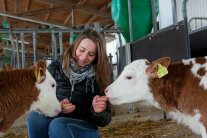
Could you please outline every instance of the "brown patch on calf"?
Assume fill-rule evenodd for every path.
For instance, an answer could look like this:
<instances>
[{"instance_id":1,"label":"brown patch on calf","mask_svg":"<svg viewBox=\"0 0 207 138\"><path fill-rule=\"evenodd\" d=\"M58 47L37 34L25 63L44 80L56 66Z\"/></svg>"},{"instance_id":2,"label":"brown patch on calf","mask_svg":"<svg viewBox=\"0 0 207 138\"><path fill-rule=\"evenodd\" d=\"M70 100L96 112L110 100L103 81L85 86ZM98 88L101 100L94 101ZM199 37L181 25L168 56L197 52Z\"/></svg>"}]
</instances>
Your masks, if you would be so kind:
<instances>
[{"instance_id":1,"label":"brown patch on calf","mask_svg":"<svg viewBox=\"0 0 207 138\"><path fill-rule=\"evenodd\" d=\"M206 63L206 59L202 57L198 57L200 58L195 58L195 62L199 64L205 64Z\"/></svg>"},{"instance_id":2,"label":"brown patch on calf","mask_svg":"<svg viewBox=\"0 0 207 138\"><path fill-rule=\"evenodd\" d=\"M168 75L164 76L164 77L159 79L159 78L150 79L149 84L150 87L155 100L159 103L159 106L168 112L174 111L177 110L181 112L182 113L190 115L195 115L194 111L197 110L200 112L201 116L200 120L207 129L207 107L206 109L207 101L206 99L207 95L207 91L203 87L199 85L200 81L200 79L194 76L191 71L192 65L193 64L187 65L183 65L183 63L179 62L171 64L168 68ZM199 72L201 73L199 74L203 74L203 70Z\"/></svg>"},{"instance_id":3,"label":"brown patch on calf","mask_svg":"<svg viewBox=\"0 0 207 138\"><path fill-rule=\"evenodd\" d=\"M204 76L206 72L204 68L200 68L197 72L198 75L203 76Z\"/></svg>"},{"instance_id":4,"label":"brown patch on calf","mask_svg":"<svg viewBox=\"0 0 207 138\"><path fill-rule=\"evenodd\" d=\"M0 132L4 132L9 129L16 119L20 117L22 115L28 110L29 110L32 103L34 101L38 100L37 98L39 94L39 90L35 87L36 77L34 71L35 70L27 69L19 69L17 70L5 71L1 71L0 74Z\"/></svg>"}]
</instances>

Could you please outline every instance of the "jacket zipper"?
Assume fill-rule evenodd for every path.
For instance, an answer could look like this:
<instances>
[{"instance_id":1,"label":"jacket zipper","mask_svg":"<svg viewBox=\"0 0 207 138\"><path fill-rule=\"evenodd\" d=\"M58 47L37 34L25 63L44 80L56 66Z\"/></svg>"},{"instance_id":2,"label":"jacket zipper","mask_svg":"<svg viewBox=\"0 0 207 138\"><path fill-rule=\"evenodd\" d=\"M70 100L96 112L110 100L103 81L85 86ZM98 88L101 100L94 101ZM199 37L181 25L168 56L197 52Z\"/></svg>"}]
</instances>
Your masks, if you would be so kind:
<instances>
[{"instance_id":1,"label":"jacket zipper","mask_svg":"<svg viewBox=\"0 0 207 138\"><path fill-rule=\"evenodd\" d=\"M71 103L72 96L74 89L74 85L72 84L70 97L70 101Z\"/></svg>"}]
</instances>

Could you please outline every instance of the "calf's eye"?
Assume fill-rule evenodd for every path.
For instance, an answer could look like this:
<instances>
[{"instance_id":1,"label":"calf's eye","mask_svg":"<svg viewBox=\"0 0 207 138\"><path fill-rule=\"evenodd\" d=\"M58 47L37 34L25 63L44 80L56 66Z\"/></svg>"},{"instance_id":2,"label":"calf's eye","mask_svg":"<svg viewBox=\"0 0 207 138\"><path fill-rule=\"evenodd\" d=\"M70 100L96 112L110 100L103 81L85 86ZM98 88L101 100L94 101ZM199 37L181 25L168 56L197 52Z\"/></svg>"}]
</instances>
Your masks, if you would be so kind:
<instances>
[{"instance_id":1,"label":"calf's eye","mask_svg":"<svg viewBox=\"0 0 207 138\"><path fill-rule=\"evenodd\" d=\"M52 84L53 89L55 86L55 84Z\"/></svg>"},{"instance_id":2,"label":"calf's eye","mask_svg":"<svg viewBox=\"0 0 207 138\"><path fill-rule=\"evenodd\" d=\"M131 76L127 76L127 77L125 78L129 80L133 78Z\"/></svg>"}]
</instances>

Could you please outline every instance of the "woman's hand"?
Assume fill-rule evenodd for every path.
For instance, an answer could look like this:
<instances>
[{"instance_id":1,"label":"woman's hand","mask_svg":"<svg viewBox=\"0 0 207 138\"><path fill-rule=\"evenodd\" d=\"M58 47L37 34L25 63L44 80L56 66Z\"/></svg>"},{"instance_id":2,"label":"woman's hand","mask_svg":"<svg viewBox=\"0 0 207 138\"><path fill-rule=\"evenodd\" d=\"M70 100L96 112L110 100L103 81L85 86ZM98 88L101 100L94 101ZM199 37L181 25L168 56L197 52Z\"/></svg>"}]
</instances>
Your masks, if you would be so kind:
<instances>
[{"instance_id":1,"label":"woman's hand","mask_svg":"<svg viewBox=\"0 0 207 138\"><path fill-rule=\"evenodd\" d=\"M63 113L69 113L73 112L76 107L76 106L71 103L70 102L66 97L65 100L64 98L61 102L62 110Z\"/></svg>"},{"instance_id":2,"label":"woman's hand","mask_svg":"<svg viewBox=\"0 0 207 138\"><path fill-rule=\"evenodd\" d=\"M106 108L106 104L107 100L108 100L106 96L102 96L96 95L93 100L92 104L95 112L98 113L103 112Z\"/></svg>"}]
</instances>

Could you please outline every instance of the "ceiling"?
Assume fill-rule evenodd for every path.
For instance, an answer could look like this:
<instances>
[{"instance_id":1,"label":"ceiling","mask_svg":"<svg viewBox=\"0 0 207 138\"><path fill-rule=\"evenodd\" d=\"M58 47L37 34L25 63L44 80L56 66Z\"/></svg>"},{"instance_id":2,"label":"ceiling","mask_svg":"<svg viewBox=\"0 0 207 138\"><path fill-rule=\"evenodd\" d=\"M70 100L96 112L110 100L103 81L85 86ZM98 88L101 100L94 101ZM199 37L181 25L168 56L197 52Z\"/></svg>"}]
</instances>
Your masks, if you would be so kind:
<instances>
[{"instance_id":1,"label":"ceiling","mask_svg":"<svg viewBox=\"0 0 207 138\"><path fill-rule=\"evenodd\" d=\"M63 28L83 28L87 24L93 27L95 22L98 23L101 28L114 28L114 23L111 16L111 11L110 6L111 0L0 0L0 28L3 28L2 24L3 20L3 14L6 18L6 23L10 25L12 29L16 29L35 28L37 29L42 28L49 28L50 23L53 27ZM37 34L37 54L50 54L52 50L51 41L51 34L47 34ZM25 43L25 48L27 52L27 55L32 55L33 49L33 40L32 35L32 33L24 34L24 41L29 43ZM63 50L69 41L69 33L65 33L63 36ZM0 41L0 56L4 55L5 44ZM114 36L110 34L107 34L108 38L113 38ZM16 39L16 35L13 35L14 42ZM17 34L17 39L20 40L20 38ZM11 45L9 42L9 48Z\"/></svg>"}]
</instances>

